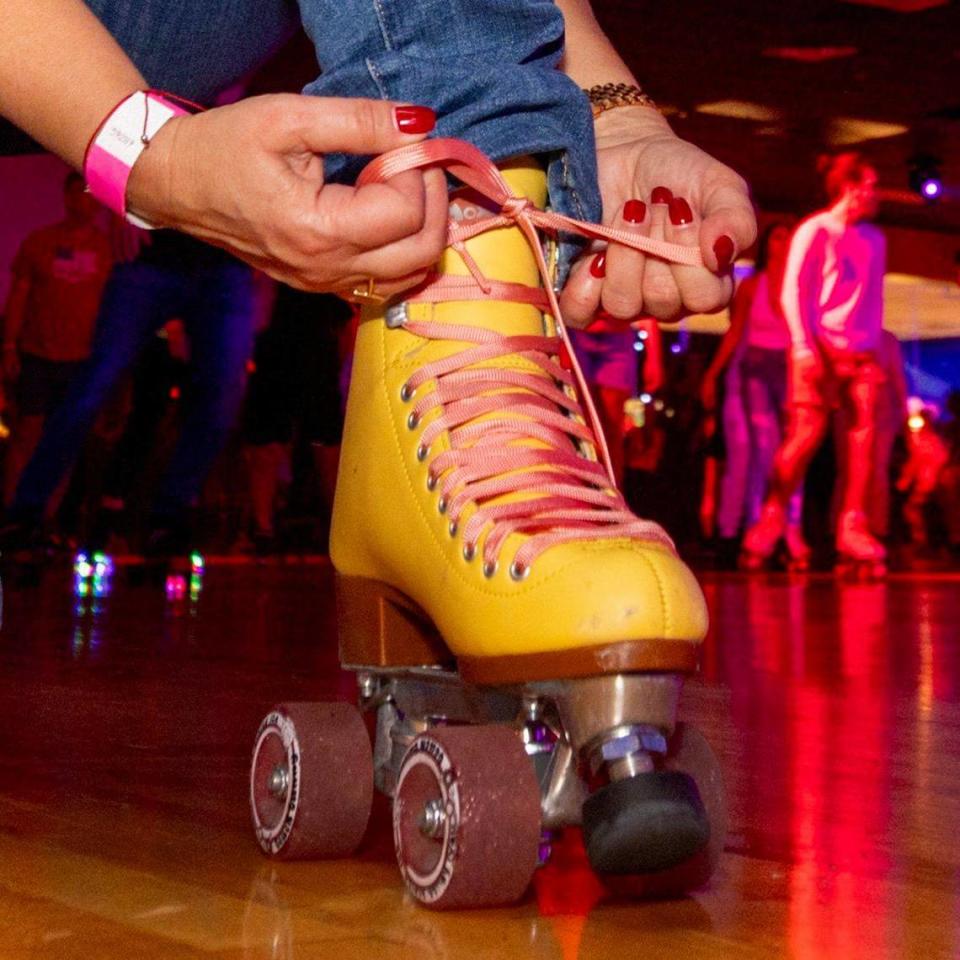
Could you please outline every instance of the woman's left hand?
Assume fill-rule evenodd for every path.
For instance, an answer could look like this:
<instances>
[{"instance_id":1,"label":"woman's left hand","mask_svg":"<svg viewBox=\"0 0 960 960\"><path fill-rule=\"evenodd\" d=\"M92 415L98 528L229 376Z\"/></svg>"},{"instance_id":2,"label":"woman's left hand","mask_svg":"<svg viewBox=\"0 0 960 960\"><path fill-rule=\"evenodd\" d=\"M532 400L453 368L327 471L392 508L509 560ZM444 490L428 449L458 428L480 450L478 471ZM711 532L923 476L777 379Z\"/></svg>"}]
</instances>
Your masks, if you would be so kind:
<instances>
[{"instance_id":1,"label":"woman's left hand","mask_svg":"<svg viewBox=\"0 0 960 960\"><path fill-rule=\"evenodd\" d=\"M705 264L698 267L670 264L618 244L596 245L574 265L559 303L570 326L584 327L600 307L623 320L643 313L659 320L675 319L684 314L718 311L729 301L733 288L731 266L737 254L752 245L756 236L756 219L745 181L730 168L674 134L660 116L645 106L615 108L600 115L596 122L598 170L605 224L681 245L699 247Z\"/></svg>"}]
</instances>

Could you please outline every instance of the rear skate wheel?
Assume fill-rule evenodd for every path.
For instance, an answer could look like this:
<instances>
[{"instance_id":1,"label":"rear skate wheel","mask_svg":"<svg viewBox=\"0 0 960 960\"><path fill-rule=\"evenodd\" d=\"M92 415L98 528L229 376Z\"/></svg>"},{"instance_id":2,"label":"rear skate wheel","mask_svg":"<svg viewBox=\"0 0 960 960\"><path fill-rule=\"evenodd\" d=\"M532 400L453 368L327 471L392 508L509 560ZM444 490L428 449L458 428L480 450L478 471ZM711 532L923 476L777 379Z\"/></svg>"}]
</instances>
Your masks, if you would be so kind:
<instances>
[{"instance_id":1,"label":"rear skate wheel","mask_svg":"<svg viewBox=\"0 0 960 960\"><path fill-rule=\"evenodd\" d=\"M281 859L337 858L350 855L362 840L369 819L373 790L373 763L369 737L358 709L347 703L293 703L276 706L262 721L255 742L250 773L250 801L254 830L260 847L267 855Z\"/></svg>"},{"instance_id":2,"label":"rear skate wheel","mask_svg":"<svg viewBox=\"0 0 960 960\"><path fill-rule=\"evenodd\" d=\"M515 902L524 895L537 866L540 837L540 795L533 769L517 733L506 727L440 727L415 739L401 765L393 806L394 840L399 867L410 894L427 907L442 909L500 905Z\"/></svg>"},{"instance_id":3,"label":"rear skate wheel","mask_svg":"<svg viewBox=\"0 0 960 960\"><path fill-rule=\"evenodd\" d=\"M661 770L609 784L588 799L583 808L584 839L591 864L613 890L636 896L653 897L675 896L704 885L715 869L723 849L727 824L726 799L719 762L708 742L695 727L678 722Z\"/></svg>"}]
</instances>

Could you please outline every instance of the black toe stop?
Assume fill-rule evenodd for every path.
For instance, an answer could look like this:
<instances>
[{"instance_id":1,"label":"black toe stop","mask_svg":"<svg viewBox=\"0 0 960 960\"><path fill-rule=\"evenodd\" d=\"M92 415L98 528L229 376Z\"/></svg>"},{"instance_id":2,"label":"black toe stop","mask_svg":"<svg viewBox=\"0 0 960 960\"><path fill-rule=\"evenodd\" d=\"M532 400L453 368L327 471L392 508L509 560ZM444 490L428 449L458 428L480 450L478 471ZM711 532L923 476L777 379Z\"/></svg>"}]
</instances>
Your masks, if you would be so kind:
<instances>
[{"instance_id":1,"label":"black toe stop","mask_svg":"<svg viewBox=\"0 0 960 960\"><path fill-rule=\"evenodd\" d=\"M590 862L596 872L611 874L635 874L654 873L678 865L701 851L710 839L710 824L695 782L688 774L675 771L652 771L608 784L589 797L583 805L583 834Z\"/></svg>"}]
</instances>

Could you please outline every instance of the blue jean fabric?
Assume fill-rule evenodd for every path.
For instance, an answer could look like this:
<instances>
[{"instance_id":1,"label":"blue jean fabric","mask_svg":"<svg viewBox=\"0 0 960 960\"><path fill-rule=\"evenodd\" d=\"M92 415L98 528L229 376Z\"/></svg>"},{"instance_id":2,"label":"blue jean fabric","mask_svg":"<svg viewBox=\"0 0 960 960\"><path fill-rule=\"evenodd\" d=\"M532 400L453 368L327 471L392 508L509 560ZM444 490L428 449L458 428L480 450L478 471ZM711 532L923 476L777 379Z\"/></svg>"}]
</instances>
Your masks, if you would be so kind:
<instances>
[{"instance_id":1,"label":"blue jean fabric","mask_svg":"<svg viewBox=\"0 0 960 960\"><path fill-rule=\"evenodd\" d=\"M41 441L19 481L12 508L17 515L39 517L65 474L74 462L102 404L163 324L176 316L184 321L190 338L191 374L185 398L183 426L154 503L155 513L174 514L190 506L199 493L209 467L235 423L245 388L246 364L252 352L254 308L251 271L238 262L225 260L219 263L177 269L139 261L115 267L108 282L99 314L91 355L72 382L66 397L47 421Z\"/></svg>"},{"instance_id":2,"label":"blue jean fabric","mask_svg":"<svg viewBox=\"0 0 960 960\"><path fill-rule=\"evenodd\" d=\"M757 522L772 477L774 457L783 437L786 390L786 357L785 352L754 348L742 348L732 358L725 374L725 391L722 412L722 425L726 455L721 479L717 523L718 536L731 539ZM788 524L799 525L802 519L803 492L799 488L791 497L787 507Z\"/></svg>"},{"instance_id":3,"label":"blue jean fabric","mask_svg":"<svg viewBox=\"0 0 960 960\"><path fill-rule=\"evenodd\" d=\"M299 23L299 13L295 0L85 0L86 4L114 36L152 87L162 89L200 103L210 104L218 93L233 85L270 59L295 32Z\"/></svg>"},{"instance_id":4,"label":"blue jean fabric","mask_svg":"<svg viewBox=\"0 0 960 960\"><path fill-rule=\"evenodd\" d=\"M564 48L563 16L552 0L299 0L300 20L315 45L322 74L303 91L312 95L382 98L431 106L438 114L437 135L467 139L497 161L524 153L546 157L552 208L581 219L598 220L601 214L591 112L585 96L557 67ZM154 86L204 102L266 61L295 29L298 12L290 0L86 0ZM350 183L366 159L330 154L325 161L326 175L331 179Z\"/></svg>"}]
</instances>

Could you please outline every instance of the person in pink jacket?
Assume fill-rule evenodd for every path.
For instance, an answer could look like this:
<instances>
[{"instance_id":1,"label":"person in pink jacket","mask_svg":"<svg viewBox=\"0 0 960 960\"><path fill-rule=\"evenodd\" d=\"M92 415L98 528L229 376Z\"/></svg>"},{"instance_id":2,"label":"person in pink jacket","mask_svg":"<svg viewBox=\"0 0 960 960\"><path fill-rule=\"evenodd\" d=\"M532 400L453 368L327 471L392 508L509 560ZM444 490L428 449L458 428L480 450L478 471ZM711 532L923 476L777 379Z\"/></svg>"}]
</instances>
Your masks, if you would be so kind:
<instances>
[{"instance_id":1,"label":"person in pink jacket","mask_svg":"<svg viewBox=\"0 0 960 960\"><path fill-rule=\"evenodd\" d=\"M873 167L858 153L848 152L825 159L821 167L829 205L800 222L791 240L780 300L790 333L789 383L787 404L789 420L785 438L776 456L769 491L759 521L746 533L744 550L757 559L771 556L784 529L786 504L802 480L811 459L824 436L833 407L841 405L847 413L845 442L848 467L845 475L836 534L837 551L841 560L882 564L886 548L870 533L866 510L875 441L878 393L885 377L877 356L881 338L886 247L882 232L868 221L877 211L877 176Z\"/></svg>"}]
</instances>

